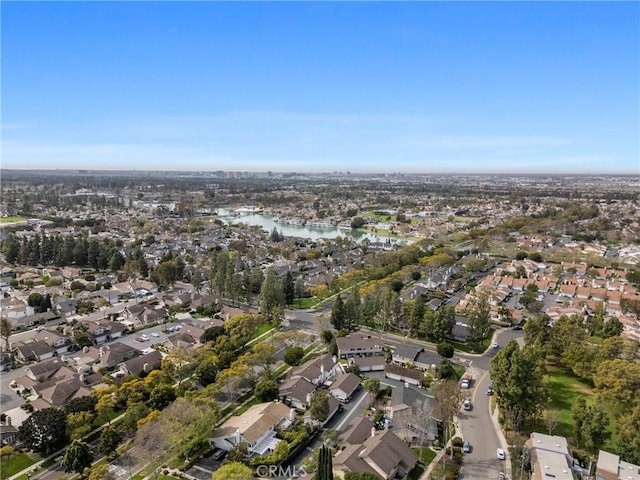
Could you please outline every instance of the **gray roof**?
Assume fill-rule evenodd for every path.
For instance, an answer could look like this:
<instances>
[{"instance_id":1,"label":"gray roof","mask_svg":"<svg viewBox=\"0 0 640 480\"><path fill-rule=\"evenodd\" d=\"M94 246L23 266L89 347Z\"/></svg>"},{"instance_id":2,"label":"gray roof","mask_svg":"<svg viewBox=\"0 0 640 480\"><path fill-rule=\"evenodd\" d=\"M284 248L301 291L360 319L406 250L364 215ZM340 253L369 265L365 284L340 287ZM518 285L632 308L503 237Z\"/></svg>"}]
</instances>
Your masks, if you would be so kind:
<instances>
[{"instance_id":1,"label":"gray roof","mask_svg":"<svg viewBox=\"0 0 640 480\"><path fill-rule=\"evenodd\" d=\"M351 395L356 389L360 383L360 378L352 373L346 373L338 376L334 383L330 386L330 390L340 389L348 395Z\"/></svg>"},{"instance_id":2,"label":"gray roof","mask_svg":"<svg viewBox=\"0 0 640 480\"><path fill-rule=\"evenodd\" d=\"M423 347L414 345L401 344L396 347L393 353L393 357L400 357L404 359L408 359L410 361L414 361L420 352L421 352L425 349Z\"/></svg>"}]
</instances>

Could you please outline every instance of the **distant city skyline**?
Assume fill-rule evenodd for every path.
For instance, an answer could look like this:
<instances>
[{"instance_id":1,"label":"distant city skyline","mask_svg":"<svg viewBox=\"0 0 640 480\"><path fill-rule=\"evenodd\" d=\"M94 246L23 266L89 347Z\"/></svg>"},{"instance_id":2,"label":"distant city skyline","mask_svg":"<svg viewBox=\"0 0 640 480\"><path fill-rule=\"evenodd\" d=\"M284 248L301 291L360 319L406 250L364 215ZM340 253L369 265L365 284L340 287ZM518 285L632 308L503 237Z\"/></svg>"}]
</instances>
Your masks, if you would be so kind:
<instances>
[{"instance_id":1,"label":"distant city skyline","mask_svg":"<svg viewBox=\"0 0 640 480\"><path fill-rule=\"evenodd\" d=\"M61 169L207 171L473 173L569 173L640 174L640 3L634 2L24 2L1 2L2 169Z\"/></svg>"}]
</instances>

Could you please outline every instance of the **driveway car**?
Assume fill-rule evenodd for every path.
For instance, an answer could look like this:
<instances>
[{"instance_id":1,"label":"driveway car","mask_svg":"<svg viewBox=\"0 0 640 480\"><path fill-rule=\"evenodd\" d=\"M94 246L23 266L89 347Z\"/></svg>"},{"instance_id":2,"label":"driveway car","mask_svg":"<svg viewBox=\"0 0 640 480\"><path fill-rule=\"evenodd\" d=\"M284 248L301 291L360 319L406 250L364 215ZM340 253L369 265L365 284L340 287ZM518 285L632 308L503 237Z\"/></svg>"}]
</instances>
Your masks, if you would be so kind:
<instances>
[{"instance_id":1,"label":"driveway car","mask_svg":"<svg viewBox=\"0 0 640 480\"><path fill-rule=\"evenodd\" d=\"M505 452L503 449L499 448L497 450L497 459L501 460L505 460Z\"/></svg>"},{"instance_id":2,"label":"driveway car","mask_svg":"<svg viewBox=\"0 0 640 480\"><path fill-rule=\"evenodd\" d=\"M461 388L468 389L469 387L469 383L468 379L463 379L461 383Z\"/></svg>"},{"instance_id":3,"label":"driveway car","mask_svg":"<svg viewBox=\"0 0 640 480\"><path fill-rule=\"evenodd\" d=\"M499 344L496 342L495 341L492 345L493 348L495 349L499 348Z\"/></svg>"},{"instance_id":4,"label":"driveway car","mask_svg":"<svg viewBox=\"0 0 640 480\"><path fill-rule=\"evenodd\" d=\"M221 449L217 449L213 452L212 457L213 459L217 461L221 460L225 457L227 452L225 450Z\"/></svg>"}]
</instances>

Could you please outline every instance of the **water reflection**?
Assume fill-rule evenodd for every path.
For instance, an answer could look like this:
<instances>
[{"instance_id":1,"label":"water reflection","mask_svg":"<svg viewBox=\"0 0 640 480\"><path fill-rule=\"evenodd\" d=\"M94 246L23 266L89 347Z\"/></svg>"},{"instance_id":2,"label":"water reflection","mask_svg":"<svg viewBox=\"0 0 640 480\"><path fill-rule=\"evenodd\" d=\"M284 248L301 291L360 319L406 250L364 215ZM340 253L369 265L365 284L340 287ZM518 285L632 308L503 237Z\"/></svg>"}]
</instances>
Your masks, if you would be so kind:
<instances>
[{"instance_id":1,"label":"water reflection","mask_svg":"<svg viewBox=\"0 0 640 480\"><path fill-rule=\"evenodd\" d=\"M338 237L350 237L359 242L367 238L370 242L389 242L394 244L405 245L411 242L408 240L381 236L360 230L344 229L330 226L301 225L277 222L277 217L270 215L258 213L247 213L232 211L220 208L216 210L216 214L220 216L223 221L227 223L238 224L243 223L247 225L259 226L267 232L271 232L275 228L285 236L307 238L314 240L323 239L334 239Z\"/></svg>"}]
</instances>

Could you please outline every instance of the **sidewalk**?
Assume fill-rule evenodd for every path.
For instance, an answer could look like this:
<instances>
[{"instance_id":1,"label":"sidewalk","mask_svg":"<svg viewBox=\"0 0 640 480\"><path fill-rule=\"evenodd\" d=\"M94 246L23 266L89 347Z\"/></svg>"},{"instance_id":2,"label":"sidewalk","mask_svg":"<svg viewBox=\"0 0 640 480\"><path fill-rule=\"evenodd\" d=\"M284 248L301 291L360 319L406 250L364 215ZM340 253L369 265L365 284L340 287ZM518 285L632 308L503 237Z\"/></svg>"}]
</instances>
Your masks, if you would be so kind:
<instances>
[{"instance_id":1,"label":"sidewalk","mask_svg":"<svg viewBox=\"0 0 640 480\"><path fill-rule=\"evenodd\" d=\"M451 444L451 440L456 437L462 437L462 433L460 427L459 421L456 417L455 426L455 430L446 446L437 452L436 456L427 467L425 471L422 475L419 480L429 480L431 473L435 467L440 461L445 454L447 449Z\"/></svg>"},{"instance_id":2,"label":"sidewalk","mask_svg":"<svg viewBox=\"0 0 640 480\"><path fill-rule=\"evenodd\" d=\"M492 422L498 438L500 444L505 453L505 467L504 471L508 478L513 479L512 465L510 457L509 446L499 423L499 410L497 404L492 412L490 412ZM488 404L491 405L491 402Z\"/></svg>"}]
</instances>

